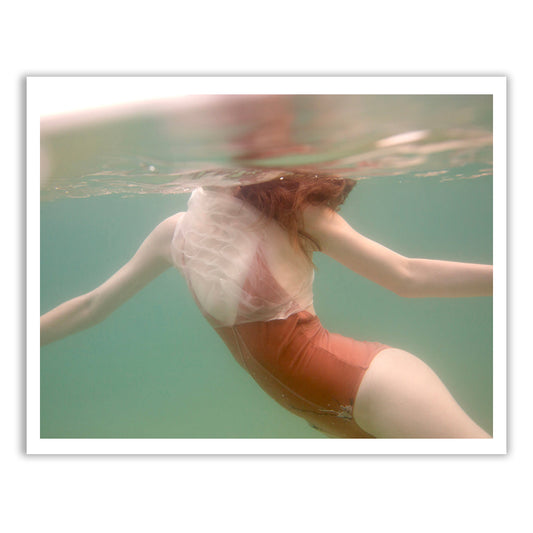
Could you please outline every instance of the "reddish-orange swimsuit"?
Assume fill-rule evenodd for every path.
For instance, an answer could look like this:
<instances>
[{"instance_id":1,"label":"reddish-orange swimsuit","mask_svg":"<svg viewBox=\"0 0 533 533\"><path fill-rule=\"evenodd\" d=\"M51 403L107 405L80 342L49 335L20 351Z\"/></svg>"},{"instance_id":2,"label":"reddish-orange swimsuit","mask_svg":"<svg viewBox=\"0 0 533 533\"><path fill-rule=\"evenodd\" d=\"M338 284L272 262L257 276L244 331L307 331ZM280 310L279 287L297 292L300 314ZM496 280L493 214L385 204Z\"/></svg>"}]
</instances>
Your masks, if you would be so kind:
<instances>
[{"instance_id":1,"label":"reddish-orange swimsuit","mask_svg":"<svg viewBox=\"0 0 533 533\"><path fill-rule=\"evenodd\" d=\"M240 364L269 395L285 408L305 419L315 428L335 437L356 438L373 438L359 427L353 419L352 414L355 397L365 372L376 354L389 346L376 342L363 342L328 332L322 325L317 316L301 310L285 319L246 323L220 328L211 317L205 315ZM280 294L284 291L277 283L264 263L256 257L255 268L260 270L271 299L276 289Z\"/></svg>"}]
</instances>

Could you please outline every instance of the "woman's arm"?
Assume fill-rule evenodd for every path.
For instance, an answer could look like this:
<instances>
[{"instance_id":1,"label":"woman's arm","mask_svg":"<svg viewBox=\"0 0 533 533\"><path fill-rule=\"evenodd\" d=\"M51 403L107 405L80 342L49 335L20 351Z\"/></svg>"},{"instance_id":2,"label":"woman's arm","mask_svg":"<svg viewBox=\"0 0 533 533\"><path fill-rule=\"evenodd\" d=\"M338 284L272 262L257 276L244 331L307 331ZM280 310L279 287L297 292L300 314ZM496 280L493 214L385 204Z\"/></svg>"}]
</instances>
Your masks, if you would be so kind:
<instances>
[{"instance_id":1,"label":"woman's arm","mask_svg":"<svg viewBox=\"0 0 533 533\"><path fill-rule=\"evenodd\" d=\"M489 265L414 258L409 260L409 266L411 283L406 295L410 297L464 297L491 296L493 288L493 266Z\"/></svg>"},{"instance_id":2,"label":"woman's arm","mask_svg":"<svg viewBox=\"0 0 533 533\"><path fill-rule=\"evenodd\" d=\"M318 243L324 253L361 275L401 296L410 297L448 297L487 296L492 294L492 266L446 261L409 258L401 255L359 234L339 215L330 209L322 207L309 207L304 212L304 228Z\"/></svg>"},{"instance_id":3,"label":"woman's arm","mask_svg":"<svg viewBox=\"0 0 533 533\"><path fill-rule=\"evenodd\" d=\"M78 331L94 326L100 322L151 281L171 266L170 245L176 224L183 213L179 213L168 218L158 225L144 241L130 261L100 286L90 292L67 301L41 316L40 324L41 328L41 345L46 345Z\"/></svg>"}]
</instances>

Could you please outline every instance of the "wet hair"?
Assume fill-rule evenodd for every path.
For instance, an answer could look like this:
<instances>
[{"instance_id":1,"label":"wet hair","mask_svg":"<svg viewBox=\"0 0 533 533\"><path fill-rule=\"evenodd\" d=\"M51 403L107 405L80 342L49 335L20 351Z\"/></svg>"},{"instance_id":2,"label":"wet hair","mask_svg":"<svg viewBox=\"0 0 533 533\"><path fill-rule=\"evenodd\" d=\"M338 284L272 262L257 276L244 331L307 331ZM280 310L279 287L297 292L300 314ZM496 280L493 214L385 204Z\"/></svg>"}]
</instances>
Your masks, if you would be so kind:
<instances>
[{"instance_id":1,"label":"wet hair","mask_svg":"<svg viewBox=\"0 0 533 533\"><path fill-rule=\"evenodd\" d=\"M235 195L260 211L267 219L276 221L287 231L294 246L299 247L308 257L309 244L313 250L320 250L319 244L308 234L303 230L303 211L308 206L326 206L337 212L356 183L355 180L336 177L326 174L293 171L275 179L264 182L240 186Z\"/></svg>"}]
</instances>

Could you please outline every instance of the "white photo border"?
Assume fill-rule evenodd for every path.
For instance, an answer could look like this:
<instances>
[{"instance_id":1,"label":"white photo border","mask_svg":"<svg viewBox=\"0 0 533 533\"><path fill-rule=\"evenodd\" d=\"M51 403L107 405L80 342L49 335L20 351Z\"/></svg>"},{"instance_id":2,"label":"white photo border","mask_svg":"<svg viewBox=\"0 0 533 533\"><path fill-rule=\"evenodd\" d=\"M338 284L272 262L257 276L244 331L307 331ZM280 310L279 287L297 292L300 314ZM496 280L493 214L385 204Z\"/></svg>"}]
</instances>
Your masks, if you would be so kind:
<instances>
[{"instance_id":1,"label":"white photo border","mask_svg":"<svg viewBox=\"0 0 533 533\"><path fill-rule=\"evenodd\" d=\"M26 453L52 455L86 454L153 455L239 455L243 454L266 455L440 454L503 454L507 453L507 232L507 82L506 76L444 77L305 77L170 77L130 76L62 77L31 76L26 79L27 85L27 299L26 306L27 346L27 390ZM111 94L121 94L132 102L152 98L162 98L179 95L258 94L487 94L493 95L493 244L494 266L493 327L493 369L494 437L490 439L40 439L40 346L38 329L40 309L40 118L48 112L49 97L59 88L64 92L66 87L75 94ZM136 93L127 93L132 86L136 88Z\"/></svg>"}]
</instances>

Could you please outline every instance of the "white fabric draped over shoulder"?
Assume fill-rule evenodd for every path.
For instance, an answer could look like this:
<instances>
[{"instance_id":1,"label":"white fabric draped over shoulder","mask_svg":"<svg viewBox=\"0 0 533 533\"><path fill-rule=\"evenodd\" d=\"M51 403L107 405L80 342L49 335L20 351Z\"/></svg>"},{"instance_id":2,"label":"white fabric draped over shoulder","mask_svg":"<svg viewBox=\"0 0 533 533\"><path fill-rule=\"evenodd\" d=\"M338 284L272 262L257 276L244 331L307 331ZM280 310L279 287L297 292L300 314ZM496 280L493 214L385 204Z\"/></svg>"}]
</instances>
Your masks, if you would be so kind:
<instances>
[{"instance_id":1,"label":"white fabric draped over shoulder","mask_svg":"<svg viewBox=\"0 0 533 533\"><path fill-rule=\"evenodd\" d=\"M276 222L265 220L255 208L233 196L230 189L209 189L199 188L194 190L189 200L187 212L178 219L171 246L172 258L175 266L183 274L194 297L202 312L222 326L230 326L248 322L266 321L286 318L292 314L309 308L313 304L312 285L314 274L312 264L303 253L292 246L286 232Z\"/></svg>"}]
</instances>

